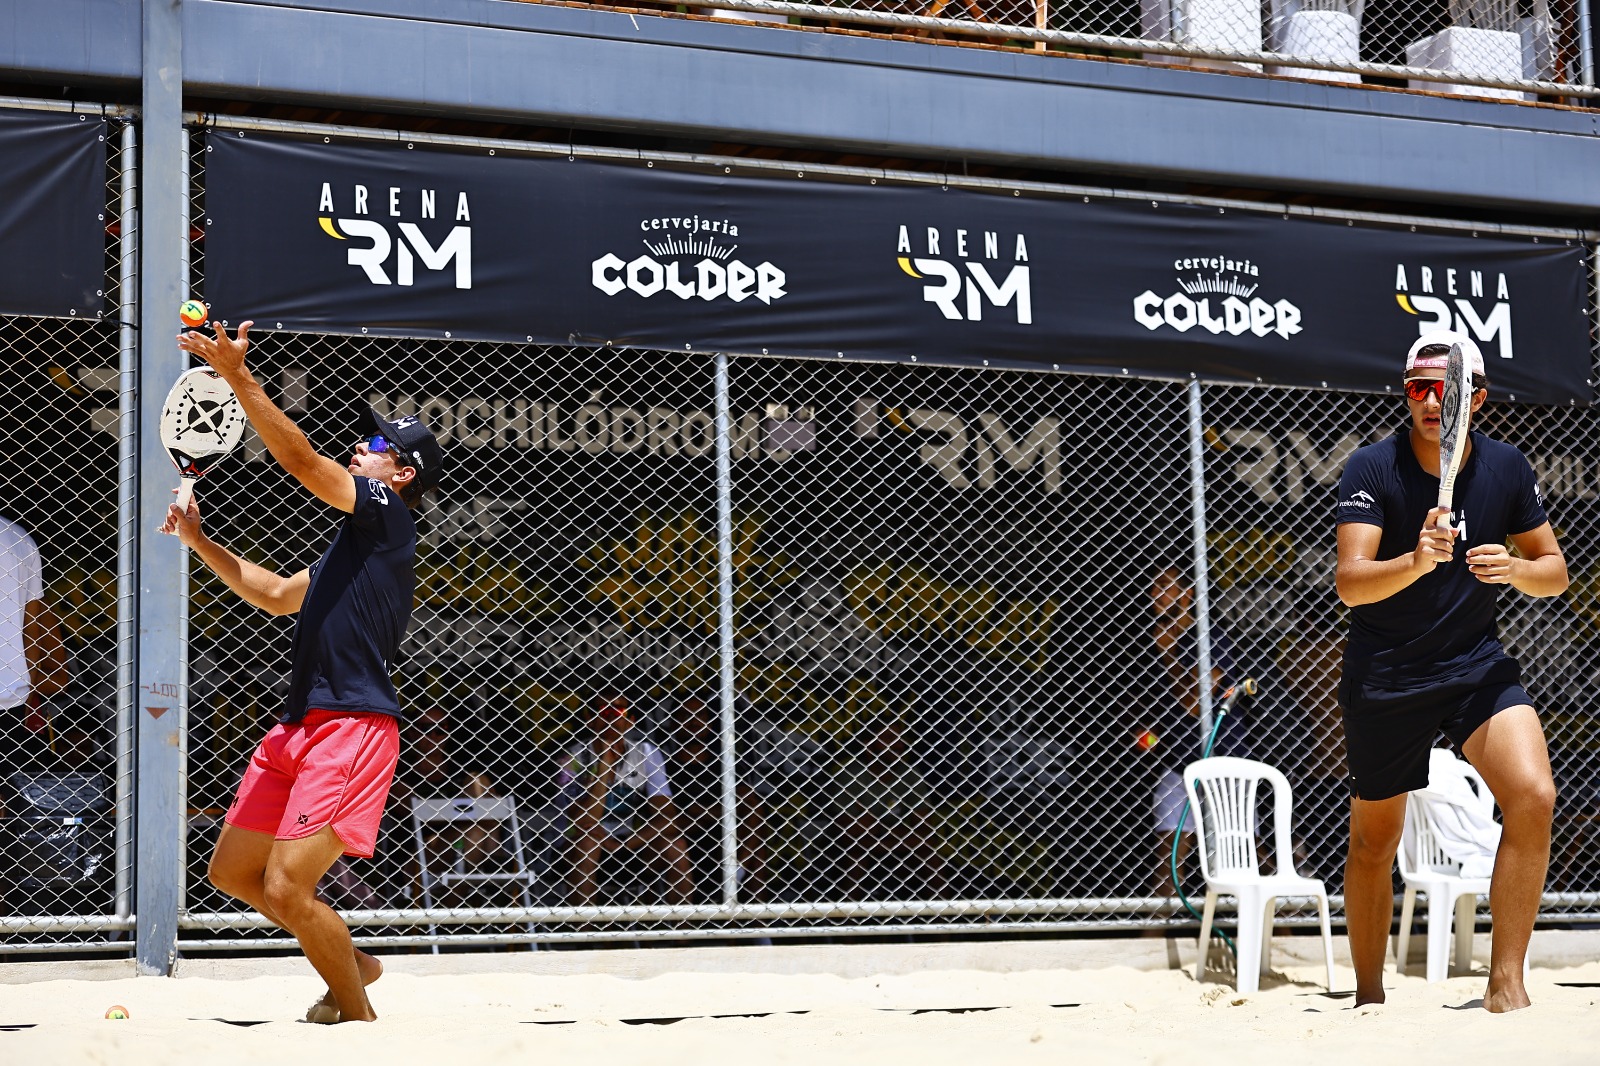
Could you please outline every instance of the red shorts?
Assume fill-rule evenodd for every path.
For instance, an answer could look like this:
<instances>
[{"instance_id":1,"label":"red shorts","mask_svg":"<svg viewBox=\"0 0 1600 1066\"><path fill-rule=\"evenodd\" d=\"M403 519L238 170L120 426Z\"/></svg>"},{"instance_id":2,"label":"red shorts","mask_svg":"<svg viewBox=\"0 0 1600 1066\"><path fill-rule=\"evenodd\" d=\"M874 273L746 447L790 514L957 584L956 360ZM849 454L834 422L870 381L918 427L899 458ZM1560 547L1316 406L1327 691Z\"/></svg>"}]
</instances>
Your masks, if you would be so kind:
<instances>
[{"instance_id":1,"label":"red shorts","mask_svg":"<svg viewBox=\"0 0 1600 1066\"><path fill-rule=\"evenodd\" d=\"M399 749L398 720L386 714L341 712L312 709L300 722L280 723L270 730L252 757L225 821L241 829L273 834L279 840L303 839L330 825L345 846L344 855L369 858L374 853L381 817L396 767Z\"/></svg>"}]
</instances>

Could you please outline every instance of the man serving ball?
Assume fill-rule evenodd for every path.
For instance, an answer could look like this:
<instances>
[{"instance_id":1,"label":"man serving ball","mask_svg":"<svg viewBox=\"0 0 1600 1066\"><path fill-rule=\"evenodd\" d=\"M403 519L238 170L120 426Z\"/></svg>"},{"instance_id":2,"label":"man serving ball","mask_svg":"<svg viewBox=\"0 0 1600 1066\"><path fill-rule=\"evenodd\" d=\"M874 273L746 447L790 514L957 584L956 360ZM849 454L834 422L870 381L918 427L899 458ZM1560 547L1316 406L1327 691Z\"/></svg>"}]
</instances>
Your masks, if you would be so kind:
<instances>
[{"instance_id":1,"label":"man serving ball","mask_svg":"<svg viewBox=\"0 0 1600 1066\"><path fill-rule=\"evenodd\" d=\"M326 1023L376 1018L365 988L382 974L380 962L354 946L347 926L316 894L316 885L341 855L371 857L396 763L401 712L390 669L409 623L414 594L416 533L411 511L438 482L444 454L430 431L413 415L389 421L370 411L372 433L358 439L345 466L316 452L302 431L270 400L246 364L249 321L231 339L219 324L213 336L193 331L180 334L178 347L205 360L233 389L258 436L276 461L316 497L346 515L321 559L287 577L245 561L204 534L199 506L191 500L185 512L171 504L160 531L177 536L243 600L274 615L296 614L287 705L250 760L210 861L210 882L294 935L328 990L308 1011L307 1020Z\"/></svg>"}]
</instances>

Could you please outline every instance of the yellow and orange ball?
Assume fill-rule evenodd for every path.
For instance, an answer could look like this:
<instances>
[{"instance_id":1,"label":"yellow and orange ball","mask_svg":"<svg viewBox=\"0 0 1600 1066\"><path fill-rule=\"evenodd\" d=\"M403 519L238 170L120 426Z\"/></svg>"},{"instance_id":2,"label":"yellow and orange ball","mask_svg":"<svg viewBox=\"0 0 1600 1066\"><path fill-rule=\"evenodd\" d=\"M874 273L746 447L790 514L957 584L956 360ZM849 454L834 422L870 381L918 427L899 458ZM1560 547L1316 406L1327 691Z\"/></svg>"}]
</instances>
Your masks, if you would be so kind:
<instances>
[{"instance_id":1,"label":"yellow and orange ball","mask_svg":"<svg viewBox=\"0 0 1600 1066\"><path fill-rule=\"evenodd\" d=\"M179 319L186 328L198 328L204 325L207 320L209 313L207 306L202 301L190 299L186 301L179 307Z\"/></svg>"}]
</instances>

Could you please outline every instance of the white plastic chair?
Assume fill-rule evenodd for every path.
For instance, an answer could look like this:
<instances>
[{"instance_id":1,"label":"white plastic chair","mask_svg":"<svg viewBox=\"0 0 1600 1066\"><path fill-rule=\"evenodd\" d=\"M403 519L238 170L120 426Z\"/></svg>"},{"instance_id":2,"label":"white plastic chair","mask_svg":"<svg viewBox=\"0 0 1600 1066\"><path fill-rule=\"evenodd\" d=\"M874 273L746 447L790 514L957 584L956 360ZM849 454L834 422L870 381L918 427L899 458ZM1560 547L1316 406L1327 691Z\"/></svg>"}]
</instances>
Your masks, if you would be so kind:
<instances>
[{"instance_id":1,"label":"white plastic chair","mask_svg":"<svg viewBox=\"0 0 1600 1066\"><path fill-rule=\"evenodd\" d=\"M1435 983L1449 977L1449 947L1453 925L1455 933L1455 964L1459 968L1469 970L1478 896L1490 892L1490 877L1461 877L1461 867L1438 844L1426 802L1412 792L1407 798L1398 863L1405 888L1396 949L1396 972L1405 973L1417 893L1424 892L1428 898L1426 981ZM1484 780L1473 767L1443 749L1433 749L1431 759L1445 759L1460 763L1458 769L1471 783L1485 814L1492 816L1494 799Z\"/></svg>"},{"instance_id":2,"label":"white plastic chair","mask_svg":"<svg viewBox=\"0 0 1600 1066\"><path fill-rule=\"evenodd\" d=\"M1274 913L1280 898L1316 898L1318 904L1328 989L1333 986L1333 952L1327 892L1322 880L1303 877L1294 872L1290 826L1292 799L1288 781L1281 772L1263 763L1235 757L1216 757L1189 763L1183 775L1197 837L1207 891L1200 932L1196 980L1203 979L1217 897L1231 894L1238 902L1236 990L1244 995L1258 992L1260 974L1269 967ZM1256 801L1261 782L1266 781L1273 791L1276 874L1261 873L1256 840Z\"/></svg>"},{"instance_id":3,"label":"white plastic chair","mask_svg":"<svg viewBox=\"0 0 1600 1066\"><path fill-rule=\"evenodd\" d=\"M520 883L522 903L526 907L532 907L531 889L536 877L526 863L515 799L511 797L485 797L413 798L411 802L413 827L424 907L432 910L435 890L456 883L482 883L497 882ZM468 824L497 823L505 829L504 844L511 860L509 869L495 872L477 872L464 868L458 859L456 869L437 871L431 868L425 830L427 826L450 826L464 832ZM438 927L430 922L429 935L436 935ZM436 955L439 949L436 942L432 950ZM528 928L531 933L536 926L529 924Z\"/></svg>"}]
</instances>

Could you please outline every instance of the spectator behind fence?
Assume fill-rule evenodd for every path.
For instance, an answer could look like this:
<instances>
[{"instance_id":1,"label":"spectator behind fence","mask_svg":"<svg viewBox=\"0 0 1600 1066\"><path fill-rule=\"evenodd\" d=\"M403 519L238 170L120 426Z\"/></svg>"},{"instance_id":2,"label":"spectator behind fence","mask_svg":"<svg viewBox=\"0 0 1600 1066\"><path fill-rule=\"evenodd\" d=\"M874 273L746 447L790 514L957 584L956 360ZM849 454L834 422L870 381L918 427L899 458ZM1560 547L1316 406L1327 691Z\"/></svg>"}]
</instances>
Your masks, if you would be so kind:
<instances>
[{"instance_id":1,"label":"spectator behind fence","mask_svg":"<svg viewBox=\"0 0 1600 1066\"><path fill-rule=\"evenodd\" d=\"M948 878L932 817L930 788L910 760L905 724L888 714L865 721L846 742L850 750L836 766L832 781L834 824L839 836L838 894L841 899L861 899L872 893L936 899L945 896Z\"/></svg>"},{"instance_id":2,"label":"spectator behind fence","mask_svg":"<svg viewBox=\"0 0 1600 1066\"><path fill-rule=\"evenodd\" d=\"M16 770L31 768L48 746L48 727L40 702L65 689L68 676L66 650L54 615L44 601L41 555L35 541L21 525L0 516L0 717L5 723L0 738L0 767L8 778Z\"/></svg>"},{"instance_id":3,"label":"spectator behind fence","mask_svg":"<svg viewBox=\"0 0 1600 1066\"><path fill-rule=\"evenodd\" d=\"M1147 759L1159 770L1152 798L1153 825L1157 835L1155 891L1169 898L1177 893L1172 874L1173 847L1186 802L1181 770L1204 753L1199 720L1201 710L1198 685L1199 631L1193 612L1194 583L1185 566L1169 565L1157 570L1152 581L1153 641L1159 653L1165 682L1156 686L1154 722L1141 722L1135 726ZM1234 661L1233 642L1213 618L1210 633L1210 681L1214 706L1228 688L1243 679ZM1210 755L1248 756L1243 706L1237 705L1219 727ZM1180 870L1193 840L1193 817L1188 817L1177 843Z\"/></svg>"},{"instance_id":4,"label":"spectator behind fence","mask_svg":"<svg viewBox=\"0 0 1600 1066\"><path fill-rule=\"evenodd\" d=\"M692 892L692 878L686 845L673 801L665 760L656 745L638 737L629 700L615 693L595 701L585 736L572 746L563 757L556 781L569 814L573 865L572 894L574 905L591 905L595 899L601 857L622 850L642 855L650 869L666 880L666 901L673 904L688 903Z\"/></svg>"},{"instance_id":5,"label":"spectator behind fence","mask_svg":"<svg viewBox=\"0 0 1600 1066\"><path fill-rule=\"evenodd\" d=\"M720 902L723 821L722 736L720 718L705 697L686 693L672 703L667 766L694 877L696 902ZM736 748L740 757L739 776L735 784L740 900L757 903L765 898L764 805L756 790L746 783L743 761L745 753Z\"/></svg>"},{"instance_id":6,"label":"spectator behind fence","mask_svg":"<svg viewBox=\"0 0 1600 1066\"><path fill-rule=\"evenodd\" d=\"M63 689L67 681L66 653L53 614L44 602L41 557L33 538L18 524L0 516L0 719L4 722L0 735L0 818L5 817L4 797L12 790L11 775L36 768L48 745L48 727L40 702ZM10 913L7 900L10 875L0 869L0 913Z\"/></svg>"}]
</instances>

